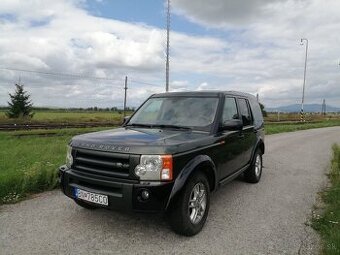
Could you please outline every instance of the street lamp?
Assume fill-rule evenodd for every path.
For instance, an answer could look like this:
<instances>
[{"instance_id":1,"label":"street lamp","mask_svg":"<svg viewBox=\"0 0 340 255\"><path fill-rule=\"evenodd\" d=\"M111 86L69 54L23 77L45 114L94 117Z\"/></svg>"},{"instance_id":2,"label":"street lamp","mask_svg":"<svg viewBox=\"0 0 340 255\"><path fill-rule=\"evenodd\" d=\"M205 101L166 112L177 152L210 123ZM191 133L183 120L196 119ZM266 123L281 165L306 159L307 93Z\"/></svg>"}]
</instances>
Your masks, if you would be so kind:
<instances>
[{"instance_id":1,"label":"street lamp","mask_svg":"<svg viewBox=\"0 0 340 255\"><path fill-rule=\"evenodd\" d=\"M301 110L300 115L301 121L305 121L304 116L304 97L305 91L306 75L307 61L308 45L308 39L304 38L302 38L301 41L301 45L305 45L306 47L305 56L304 75L303 88L302 97L301 106ZM305 44L304 43L305 41Z\"/></svg>"}]
</instances>

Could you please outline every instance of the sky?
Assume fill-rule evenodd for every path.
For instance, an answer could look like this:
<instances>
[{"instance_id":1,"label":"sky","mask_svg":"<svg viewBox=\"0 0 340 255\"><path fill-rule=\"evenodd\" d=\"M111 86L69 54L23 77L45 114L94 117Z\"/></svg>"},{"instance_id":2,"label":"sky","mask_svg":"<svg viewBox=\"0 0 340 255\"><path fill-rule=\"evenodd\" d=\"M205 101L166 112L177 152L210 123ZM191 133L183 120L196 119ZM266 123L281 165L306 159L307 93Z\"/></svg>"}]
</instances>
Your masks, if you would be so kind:
<instances>
[{"instance_id":1,"label":"sky","mask_svg":"<svg viewBox=\"0 0 340 255\"><path fill-rule=\"evenodd\" d=\"M21 82L31 95L35 106L70 107L123 107L124 79L128 76L127 106L137 106L153 93L165 92L166 2L159 0L60 0L56 1L38 0L0 0L0 105L6 105L15 83ZM266 107L274 107L301 102L306 44L301 45L300 38L307 38L309 43L306 82L305 103L321 103L324 98L327 104L340 107L340 0L334 0L189 0L171 0L170 67L170 91L213 90L237 90L259 95L260 100ZM37 71L41 73L7 70L12 69ZM41 74L52 73L57 75Z\"/></svg>"}]
</instances>

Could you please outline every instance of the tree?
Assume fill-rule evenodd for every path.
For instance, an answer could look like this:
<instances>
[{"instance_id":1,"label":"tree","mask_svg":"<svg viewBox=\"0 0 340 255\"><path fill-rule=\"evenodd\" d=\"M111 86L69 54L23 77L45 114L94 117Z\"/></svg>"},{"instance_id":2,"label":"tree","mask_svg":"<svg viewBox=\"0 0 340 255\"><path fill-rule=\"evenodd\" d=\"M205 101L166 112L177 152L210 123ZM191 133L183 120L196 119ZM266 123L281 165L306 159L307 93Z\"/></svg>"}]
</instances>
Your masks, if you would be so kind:
<instances>
[{"instance_id":1,"label":"tree","mask_svg":"<svg viewBox=\"0 0 340 255\"><path fill-rule=\"evenodd\" d=\"M264 110L265 106L261 103L259 103L262 113L264 117L267 117L267 112Z\"/></svg>"},{"instance_id":2,"label":"tree","mask_svg":"<svg viewBox=\"0 0 340 255\"><path fill-rule=\"evenodd\" d=\"M24 90L24 85L15 84L15 92L13 95L9 94L10 98L10 102L8 102L9 108L9 109L6 113L7 117L10 118L20 118L18 117L32 118L34 114L32 111L32 107L33 105L30 99L31 96L25 91Z\"/></svg>"}]
</instances>

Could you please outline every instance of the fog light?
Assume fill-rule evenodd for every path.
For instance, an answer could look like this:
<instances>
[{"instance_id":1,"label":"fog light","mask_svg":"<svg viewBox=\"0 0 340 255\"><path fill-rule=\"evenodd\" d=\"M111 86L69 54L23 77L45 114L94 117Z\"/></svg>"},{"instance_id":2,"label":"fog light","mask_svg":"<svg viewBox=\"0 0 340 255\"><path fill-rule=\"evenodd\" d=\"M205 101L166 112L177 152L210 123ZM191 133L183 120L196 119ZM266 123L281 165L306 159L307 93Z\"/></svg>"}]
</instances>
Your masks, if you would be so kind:
<instances>
[{"instance_id":1,"label":"fog light","mask_svg":"<svg viewBox=\"0 0 340 255\"><path fill-rule=\"evenodd\" d=\"M150 195L149 191L145 190L143 190L141 194L143 200L145 200L149 199Z\"/></svg>"}]
</instances>

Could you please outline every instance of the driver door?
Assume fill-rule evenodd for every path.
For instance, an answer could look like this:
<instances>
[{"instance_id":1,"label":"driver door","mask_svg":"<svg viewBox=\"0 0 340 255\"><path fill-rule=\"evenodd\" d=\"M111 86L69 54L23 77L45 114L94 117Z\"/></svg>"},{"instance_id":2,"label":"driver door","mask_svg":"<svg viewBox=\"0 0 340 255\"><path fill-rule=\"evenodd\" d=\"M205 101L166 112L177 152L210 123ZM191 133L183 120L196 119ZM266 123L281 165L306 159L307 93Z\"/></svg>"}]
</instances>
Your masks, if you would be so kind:
<instances>
[{"instance_id":1,"label":"driver door","mask_svg":"<svg viewBox=\"0 0 340 255\"><path fill-rule=\"evenodd\" d=\"M236 131L221 131L221 136L222 147L220 156L221 156L220 160L221 178L227 177L235 172L240 169L244 165L243 158L244 146L241 145L244 143L244 137L242 131ZM238 119L240 118L236 102L236 98L232 97L225 97L222 119L222 123L228 121Z\"/></svg>"}]
</instances>

